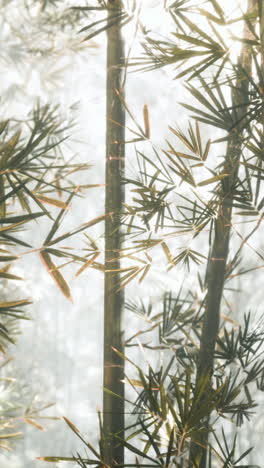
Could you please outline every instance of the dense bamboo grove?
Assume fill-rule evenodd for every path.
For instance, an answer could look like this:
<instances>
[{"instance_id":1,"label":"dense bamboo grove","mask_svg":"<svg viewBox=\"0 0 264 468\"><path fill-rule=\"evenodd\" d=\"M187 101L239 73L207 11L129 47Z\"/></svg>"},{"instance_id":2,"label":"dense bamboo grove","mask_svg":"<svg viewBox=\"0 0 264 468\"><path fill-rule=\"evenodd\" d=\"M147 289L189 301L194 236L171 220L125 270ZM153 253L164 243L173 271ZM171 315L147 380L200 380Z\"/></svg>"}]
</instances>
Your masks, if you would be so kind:
<instances>
[{"instance_id":1,"label":"dense bamboo grove","mask_svg":"<svg viewBox=\"0 0 264 468\"><path fill-rule=\"evenodd\" d=\"M247 422L255 417L264 387L263 328L256 320L257 312L248 310L247 304L241 304L240 315L236 314L236 305L249 283L263 267L263 255L256 245L262 227L264 199L263 194L263 0L252 0L230 9L228 2L187 0L165 1L158 6L167 17L170 30L151 31L142 19L144 7L139 1L100 0L73 7L72 11L91 15L81 31L87 44L101 33L107 35L106 66L106 147L105 214L70 233L54 237L64 213L59 213L40 250L40 254L51 275L64 294L70 299L70 289L52 256L65 256L65 251L54 248L55 244L105 218L105 265L97 263L98 252L95 247L87 258L70 257L81 264L81 274L89 267L102 270L105 277L104 352L104 398L102 414L99 419L101 435L97 449L84 438L73 423L65 418L66 423L81 441L86 452L72 457L68 453L42 457L48 462L72 461L81 466L124 466L196 468L255 466L262 458L247 442ZM159 147L153 144L148 105L143 107L143 123L133 116L133 102L128 102L124 92L125 75L129 70L148 73L150 86L151 75L164 67L174 75L177 118L168 116L169 136ZM122 319L125 292L137 281L144 286L155 268L168 277L173 273L182 278L153 303L146 286L143 298L132 297L126 301L124 326L127 340L123 344ZM133 176L124 171L125 145L135 145L137 168ZM132 312L142 318L144 325L130 335L129 316ZM131 25L135 28L131 42L139 40L142 53L135 57L128 39ZM27 180L16 180L10 193L20 192ZM132 347L139 347L146 362L136 362ZM125 399L124 382L134 390L135 398ZM125 361L135 371L126 377L124 370ZM33 200L39 205L46 199L33 193ZM235 289L237 277L243 285L240 292ZM188 115L188 124L184 124L178 115ZM75 189L63 203L67 204L76 193ZM2 190L2 204L7 196L5 186ZM33 216L29 209L23 222ZM13 137L11 147L15 149L17 137ZM1 216L7 216L4 203ZM248 297L255 293L249 287ZM129 423L124 413L130 413ZM13 163L21 160L15 155ZM247 267L249 253L251 264Z\"/></svg>"},{"instance_id":2,"label":"dense bamboo grove","mask_svg":"<svg viewBox=\"0 0 264 468\"><path fill-rule=\"evenodd\" d=\"M146 71L174 65L177 69L176 81L185 79L190 100L181 103L191 114L188 130L170 126L173 137L168 140L163 151L152 148L152 152L136 149L138 164L138 176L134 179L127 176L123 180L132 195L124 206L123 227L127 229L127 246L119 252L134 263L122 270L120 283L123 288L138 278L141 283L150 272L154 262L151 252L161 247L169 271L183 264L186 268L185 274L191 274L194 266L197 270L196 281L193 275L193 288L165 291L158 313L154 314L151 302L131 300L127 303L127 309L150 321L149 331L158 330L158 344L152 346L143 340L141 347L157 352L166 349L167 365L156 370L149 365L147 372L123 353L121 347L116 351L119 356L133 364L138 375L126 381L137 390L137 399L131 403L135 416L135 422L126 432L127 437L122 440L117 431L113 435L117 444L121 442L126 449L135 455L135 462L125 461L126 466L153 466L204 467L237 465L251 453L251 447L237 454L236 436L232 441L221 427L221 418L230 420L233 427L240 426L251 417L256 391L262 391L263 368L262 351L262 329L254 326L252 316L244 309L244 321L238 328L232 314L227 284L245 272L240 267L243 250L260 226L262 217L262 101L262 2L249 1L244 14L231 17L216 0L206 2L207 9L201 8L195 2L179 0L165 7L174 27L171 38L164 40L146 31L137 16L143 36L144 55L129 60L128 65ZM133 117L127 102L123 103L136 128L134 142L149 140L151 133L147 105L144 109L144 129ZM76 458L80 466L106 462L104 449L99 453L92 450L98 460ZM256 225L245 234L239 232L238 215L242 222L253 221ZM222 131L221 138L206 139L206 126ZM225 40L227 36L241 46L237 58L232 53L232 41L228 45ZM121 24L126 20L126 4L123 15L112 21ZM242 36L238 36L231 30L234 24L239 24ZM183 238L182 244L175 241L179 235ZM114 456L111 465L120 464ZM142 329L135 336L143 335L147 331ZM120 215L121 209L119 205L115 214ZM125 342L131 346L132 337ZM139 437L142 443L133 441Z\"/></svg>"}]
</instances>

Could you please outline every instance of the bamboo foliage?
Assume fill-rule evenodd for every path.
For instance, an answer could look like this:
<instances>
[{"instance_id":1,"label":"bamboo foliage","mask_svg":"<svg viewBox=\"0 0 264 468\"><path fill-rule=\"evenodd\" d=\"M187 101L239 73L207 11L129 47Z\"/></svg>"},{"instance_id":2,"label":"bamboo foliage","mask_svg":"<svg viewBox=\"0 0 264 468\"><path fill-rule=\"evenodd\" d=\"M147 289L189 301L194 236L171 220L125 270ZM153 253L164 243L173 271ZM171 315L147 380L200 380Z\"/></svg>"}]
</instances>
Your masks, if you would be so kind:
<instances>
[{"instance_id":1,"label":"bamboo foliage","mask_svg":"<svg viewBox=\"0 0 264 468\"><path fill-rule=\"evenodd\" d=\"M70 174L88 169L89 165L79 164L71 164L67 165L58 152L65 126L60 123L56 109L46 105L42 107L38 105L33 111L27 122L18 124L15 120L4 121L0 123L0 153L1 159L0 184L1 188L0 205L1 217L0 221L1 257L2 266L0 272L1 286L4 291L0 304L1 319L0 328L0 349L3 361L10 343L15 344L18 327L18 321L30 319L26 311L31 303L31 299L9 298L7 293L9 282L22 281L22 277L12 273L12 269L16 262L22 255L39 253L49 273L66 298L71 299L70 289L61 270L63 266L55 264L51 256L62 259L63 261L83 264L87 262L87 258L81 251L79 255L71 248L58 245L56 249L50 247L74 235L103 220L105 216L100 217L55 238L54 235L61 226L64 215L68 213L70 200L75 196L79 196L81 186L76 187L71 180ZM2 448L8 449L11 441L22 434L15 428L23 422L34 426L40 430L44 429L36 420L39 416L35 408L28 408L24 414L21 400L20 407L12 399L16 391L10 383L14 380L3 377L3 391L10 394L9 408L4 408L1 414L0 435ZM49 234L41 245L32 245L34 237L30 233L27 237L24 227L31 225L32 231L41 218L45 218L50 226ZM47 205L52 205L53 211L46 209ZM54 218L55 211L59 209L59 215Z\"/></svg>"},{"instance_id":2,"label":"bamboo foliage","mask_svg":"<svg viewBox=\"0 0 264 468\"><path fill-rule=\"evenodd\" d=\"M54 282L66 299L73 300L70 287L66 278L65 267L70 264L77 264L77 275L90 267L104 270L103 265L96 260L102 254L98 248L95 255L93 242L89 239L91 250L76 249L71 243L72 237L82 238L92 226L105 220L105 214L91 220L88 213L84 223L68 231L64 227L64 218L72 215L72 203L75 198L80 200L86 190L101 186L101 184L78 184L78 173L89 170L90 164L75 163L73 158L69 160L64 155L64 144L73 125L73 121L60 116L61 109L57 105L42 104L36 99L36 105L24 120L13 117L0 121L0 233L1 243L0 259L1 263L0 274L1 299L0 308L1 398L0 447L8 451L13 440L22 435L19 428L22 423L29 424L39 430L45 429L37 420L41 417L38 413L46 409L30 406L24 409L24 395L15 378L7 377L3 369L10 362L6 354L10 344L15 344L20 320L28 320L30 316L27 312L31 303L31 299L21 299L17 291L18 298L9 296L9 285L24 279L13 272L17 260L24 256L30 257L37 254ZM10 29L13 43L1 49L1 62L12 64L12 46L16 51L16 58L21 66L20 71L27 68L22 62L40 57L55 55L57 60L62 51L57 49L55 35L59 32L66 33L78 24L82 25L82 19L89 15L89 11L68 8L62 0L39 0L25 2L22 18L30 20L28 25L15 24L9 14L11 3L2 2L0 8L3 15L3 37ZM81 51L84 46L80 41L73 42L70 35L67 45L72 51ZM38 236L33 236L43 219L42 240L37 242ZM8 93L1 89L4 113L5 98ZM18 2L14 9L23 10L23 2ZM52 77L56 83L58 69ZM49 45L51 36L54 48ZM7 115L11 114L8 108Z\"/></svg>"},{"instance_id":3,"label":"bamboo foliage","mask_svg":"<svg viewBox=\"0 0 264 468\"><path fill-rule=\"evenodd\" d=\"M252 75L250 51L247 45L243 45L237 68L243 71L245 77L239 77L236 84L236 88L233 92L232 99L232 106L235 120L238 122L230 131L228 137L227 149L225 159L223 166L223 172L229 176L225 177L222 184L222 192L220 196L221 203L218 208L218 212L215 224L214 240L208 260L206 276L207 290L207 296L201 337L196 380L196 386L199 387L199 382L209 375L211 376L213 372L214 362L214 353L219 329L220 317L220 310L225 278L226 267L229 250L230 235L232 220L232 191L237 178L243 142L243 120L246 113L246 109L245 98L248 94L248 82L247 77ZM206 467L206 449L199 448L207 446L208 433L204 435L200 441L201 445L193 444L191 448L190 455L191 464L198 461L199 466ZM255 2L251 1L248 5L248 13L253 9ZM226 206L224 202L228 198L231 205ZM247 33L243 36L247 39Z\"/></svg>"},{"instance_id":4,"label":"bamboo foliage","mask_svg":"<svg viewBox=\"0 0 264 468\"><path fill-rule=\"evenodd\" d=\"M122 466L146 466L203 468L239 466L250 467L252 447L240 448L236 437L227 436L227 424L235 429L253 417L257 407L256 392L263 392L263 328L246 309L241 325L234 315L235 306L229 301L232 279L263 268L263 255L251 243L251 239L260 227L263 219L263 111L262 2L249 1L247 12L228 15L219 1L209 0L201 6L192 1L165 2L166 11L173 22L173 34L167 40L143 31L143 56L132 59L128 64L145 71L168 66L176 68L176 78L184 79L190 100L179 103L191 114L187 129L181 129L178 124L170 124L170 136L161 150L150 144L150 152L137 146L138 175L123 179L131 196L124 206L123 225L127 234L127 246L118 248L118 255L131 261L127 267L117 266L120 290L136 279L142 283L155 264L153 252L160 248L166 271L184 269L191 277L190 286L184 279L180 288L165 292L159 304L153 305L150 300L133 298L126 303L127 310L142 318L144 325L126 341L127 353L115 346L115 354L134 368L134 374L123 379L135 391L136 399L127 401L134 418L123 437L117 430L112 441L113 450L119 443L135 457L116 464ZM85 439L84 445L94 456L83 458L79 453L75 460L81 467L110 465L100 440L99 449L91 448ZM161 366L152 367L146 358L146 366L139 365L130 357L129 348L140 346L143 356L162 351L167 358ZM145 130L133 119L136 142L151 139L151 127L148 112L144 107L143 114ZM245 247L250 249L255 262L252 268L244 268L242 264ZM233 59L229 38L241 45L239 58ZM231 30L237 23L245 32L238 38ZM245 236L239 227L242 223L249 227ZM133 117L130 105L123 100L127 112ZM50 462L64 459L57 456L45 458ZM215 131L209 139L205 132L209 127ZM109 395L121 395L108 388Z\"/></svg>"}]
</instances>

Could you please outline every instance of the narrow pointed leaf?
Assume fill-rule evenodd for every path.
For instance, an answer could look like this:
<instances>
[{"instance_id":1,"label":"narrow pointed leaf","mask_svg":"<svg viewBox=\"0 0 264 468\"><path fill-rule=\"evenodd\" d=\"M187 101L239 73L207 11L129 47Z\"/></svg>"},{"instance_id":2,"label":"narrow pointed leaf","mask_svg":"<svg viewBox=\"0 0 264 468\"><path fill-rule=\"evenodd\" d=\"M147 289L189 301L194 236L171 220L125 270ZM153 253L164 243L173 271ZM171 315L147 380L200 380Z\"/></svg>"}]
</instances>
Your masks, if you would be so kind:
<instances>
[{"instance_id":1,"label":"narrow pointed leaf","mask_svg":"<svg viewBox=\"0 0 264 468\"><path fill-rule=\"evenodd\" d=\"M228 177L228 174L222 174L215 176L205 180L197 184L199 186L203 186L208 185L212 183L218 182L218 181L223 179L224 178Z\"/></svg>"},{"instance_id":2,"label":"narrow pointed leaf","mask_svg":"<svg viewBox=\"0 0 264 468\"><path fill-rule=\"evenodd\" d=\"M73 301L72 298L69 286L68 285L60 271L59 271L57 267L52 260L49 254L44 250L40 252L40 256L49 273L52 277L59 288L66 298L70 300L71 301Z\"/></svg>"}]
</instances>

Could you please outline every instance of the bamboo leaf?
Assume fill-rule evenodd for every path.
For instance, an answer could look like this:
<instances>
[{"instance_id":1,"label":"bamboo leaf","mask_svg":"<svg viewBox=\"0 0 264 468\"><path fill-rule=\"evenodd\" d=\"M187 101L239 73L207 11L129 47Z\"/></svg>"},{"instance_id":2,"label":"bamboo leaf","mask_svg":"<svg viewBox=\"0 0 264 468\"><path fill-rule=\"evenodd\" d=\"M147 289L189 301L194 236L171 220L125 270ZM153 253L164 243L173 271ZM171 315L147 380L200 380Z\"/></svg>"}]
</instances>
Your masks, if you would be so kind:
<instances>
[{"instance_id":1,"label":"bamboo leaf","mask_svg":"<svg viewBox=\"0 0 264 468\"><path fill-rule=\"evenodd\" d=\"M9 273L7 273L0 271L0 278L11 280L21 280L24 279L20 277Z\"/></svg>"},{"instance_id":2,"label":"bamboo leaf","mask_svg":"<svg viewBox=\"0 0 264 468\"><path fill-rule=\"evenodd\" d=\"M43 461L51 463L68 462L66 461L72 462L76 462L76 457L72 457L54 456L46 456L42 457L36 457L36 460ZM84 459L83 458L84 463L88 463L90 465L98 465L98 460Z\"/></svg>"},{"instance_id":3,"label":"bamboo leaf","mask_svg":"<svg viewBox=\"0 0 264 468\"><path fill-rule=\"evenodd\" d=\"M45 241L45 243L49 246L50 246L61 241L70 237L100 222L105 219L106 216L110 216L113 214L111 213L108 214L99 216L86 223L83 223L82 225L75 229L52 240L47 242L47 238ZM50 238L50 235L49 234L48 239Z\"/></svg>"},{"instance_id":4,"label":"bamboo leaf","mask_svg":"<svg viewBox=\"0 0 264 468\"><path fill-rule=\"evenodd\" d=\"M8 255L2 256L0 255L0 262L3 262L16 260L20 257L17 256Z\"/></svg>"},{"instance_id":5,"label":"bamboo leaf","mask_svg":"<svg viewBox=\"0 0 264 468\"><path fill-rule=\"evenodd\" d=\"M14 301L0 302L0 313L2 309L3 310L7 309L7 310L15 308L18 306L23 306L32 304L32 302L28 300L20 300L18 301Z\"/></svg>"},{"instance_id":6,"label":"bamboo leaf","mask_svg":"<svg viewBox=\"0 0 264 468\"><path fill-rule=\"evenodd\" d=\"M143 111L144 122L145 130L145 134L146 138L150 139L150 130L149 113L147 104L144 104Z\"/></svg>"},{"instance_id":7,"label":"bamboo leaf","mask_svg":"<svg viewBox=\"0 0 264 468\"><path fill-rule=\"evenodd\" d=\"M153 462L154 464L154 466L161 466L160 462L149 456L140 450L138 449L133 445L132 445L125 440L120 438L119 436L115 435L115 438L121 442L129 451L138 455Z\"/></svg>"},{"instance_id":8,"label":"bamboo leaf","mask_svg":"<svg viewBox=\"0 0 264 468\"><path fill-rule=\"evenodd\" d=\"M81 33L90 29L97 25L108 21L108 19L107 17L102 19L89 24L89 25L82 28L79 32L80 33ZM124 13L119 11L118 13L109 17L109 20L118 19L116 18L121 18L124 14Z\"/></svg>"},{"instance_id":9,"label":"bamboo leaf","mask_svg":"<svg viewBox=\"0 0 264 468\"><path fill-rule=\"evenodd\" d=\"M173 264L174 263L173 261L173 257L169 248L167 244L165 243L167 242L163 242L162 241L161 246L164 252L169 263Z\"/></svg>"},{"instance_id":10,"label":"bamboo leaf","mask_svg":"<svg viewBox=\"0 0 264 468\"><path fill-rule=\"evenodd\" d=\"M66 423L71 429L74 433L79 434L80 432L76 426L66 417L63 417L63 418Z\"/></svg>"},{"instance_id":11,"label":"bamboo leaf","mask_svg":"<svg viewBox=\"0 0 264 468\"><path fill-rule=\"evenodd\" d=\"M209 139L206 144L206 146L204 152L202 156L203 161L207 161L206 160L208 156L211 144L211 139Z\"/></svg>"},{"instance_id":12,"label":"bamboo leaf","mask_svg":"<svg viewBox=\"0 0 264 468\"><path fill-rule=\"evenodd\" d=\"M60 227L60 223L65 213L65 209L63 207L56 218L53 225L44 242L44 244L51 244L50 242L53 237L59 228ZM76 193L76 191L74 191L70 193L68 198L66 202L67 207Z\"/></svg>"},{"instance_id":13,"label":"bamboo leaf","mask_svg":"<svg viewBox=\"0 0 264 468\"><path fill-rule=\"evenodd\" d=\"M40 201L48 204L53 206L61 208L65 210L71 208L65 202L49 197L48 197L41 195L37 195L36 198Z\"/></svg>"},{"instance_id":14,"label":"bamboo leaf","mask_svg":"<svg viewBox=\"0 0 264 468\"><path fill-rule=\"evenodd\" d=\"M0 122L0 135L2 135L2 134L5 130L6 129L9 122L7 119L6 121L4 121Z\"/></svg>"},{"instance_id":15,"label":"bamboo leaf","mask_svg":"<svg viewBox=\"0 0 264 468\"><path fill-rule=\"evenodd\" d=\"M201 8L199 8L198 11L199 11L201 15L205 16L207 19L208 20L212 21L220 25L225 25L226 23L224 18L222 17L220 17L220 18Z\"/></svg>"},{"instance_id":16,"label":"bamboo leaf","mask_svg":"<svg viewBox=\"0 0 264 468\"><path fill-rule=\"evenodd\" d=\"M30 213L32 214L14 216L3 218L1 219L1 223L4 224L9 224L13 223L17 224L27 222L42 216L45 214L42 212L38 212L36 213Z\"/></svg>"},{"instance_id":17,"label":"bamboo leaf","mask_svg":"<svg viewBox=\"0 0 264 468\"><path fill-rule=\"evenodd\" d=\"M95 253L88 261L83 264L81 268L77 271L76 276L78 276L85 270L91 266L99 255L100 255L100 251L99 253Z\"/></svg>"},{"instance_id":18,"label":"bamboo leaf","mask_svg":"<svg viewBox=\"0 0 264 468\"><path fill-rule=\"evenodd\" d=\"M216 176L215 176L205 180L197 184L199 186L203 186L208 185L212 183L218 182L218 181L223 179L229 176L228 174L221 174Z\"/></svg>"},{"instance_id":19,"label":"bamboo leaf","mask_svg":"<svg viewBox=\"0 0 264 468\"><path fill-rule=\"evenodd\" d=\"M139 279L139 283L141 283L144 279L149 271L151 267L151 266L149 263L148 266L147 264L145 268L144 266L143 272L140 278Z\"/></svg>"},{"instance_id":20,"label":"bamboo leaf","mask_svg":"<svg viewBox=\"0 0 264 468\"><path fill-rule=\"evenodd\" d=\"M44 250L40 252L40 257L47 269L49 273L52 277L59 288L66 298L73 302L73 301L69 287L63 276L58 269L59 268L55 265L50 256L45 250Z\"/></svg>"},{"instance_id":21,"label":"bamboo leaf","mask_svg":"<svg viewBox=\"0 0 264 468\"><path fill-rule=\"evenodd\" d=\"M108 30L110 28L119 24L122 26L131 20L127 13L124 13L116 15L116 18L112 19L113 20L108 21L106 25L90 34L86 37L84 38L82 42L85 42L91 39L101 33Z\"/></svg>"},{"instance_id":22,"label":"bamboo leaf","mask_svg":"<svg viewBox=\"0 0 264 468\"><path fill-rule=\"evenodd\" d=\"M15 148L18 143L21 134L21 130L18 130L7 142L3 143L0 147L0 169L2 170L7 168L7 163L9 159L13 154Z\"/></svg>"},{"instance_id":23,"label":"bamboo leaf","mask_svg":"<svg viewBox=\"0 0 264 468\"><path fill-rule=\"evenodd\" d=\"M24 417L23 419L27 424L31 425L37 429L41 431L46 431L45 427L40 424L34 420L30 418Z\"/></svg>"}]
</instances>

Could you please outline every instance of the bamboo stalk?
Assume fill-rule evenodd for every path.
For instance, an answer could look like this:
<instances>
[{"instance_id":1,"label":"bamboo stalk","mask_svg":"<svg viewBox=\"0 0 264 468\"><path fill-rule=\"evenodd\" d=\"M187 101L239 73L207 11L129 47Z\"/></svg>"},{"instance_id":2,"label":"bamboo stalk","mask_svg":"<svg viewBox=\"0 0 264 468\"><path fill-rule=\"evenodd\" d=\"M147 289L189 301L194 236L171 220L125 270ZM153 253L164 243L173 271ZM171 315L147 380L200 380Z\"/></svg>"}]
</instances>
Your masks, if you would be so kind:
<instances>
[{"instance_id":1,"label":"bamboo stalk","mask_svg":"<svg viewBox=\"0 0 264 468\"><path fill-rule=\"evenodd\" d=\"M260 36L261 54L261 59L262 77L264 80L264 74L263 76L264 68L264 0L261 0L259 3L260 12L259 10L260 19Z\"/></svg>"},{"instance_id":2,"label":"bamboo stalk","mask_svg":"<svg viewBox=\"0 0 264 468\"><path fill-rule=\"evenodd\" d=\"M114 270L105 274L104 309L104 387L122 398L118 398L109 393L104 391L103 402L103 447L104 459L108 466L124 465L124 448L114 436L115 434L122 438L124 437L124 385L122 381L124 377L124 363L118 355L113 351L112 346L122 352L124 347L122 336L122 317L124 302L124 294L122 289L118 291L119 273L114 271L120 268L119 252L121 247L121 228L120 219L124 197L124 191L122 185L122 179L124 172L125 150L124 146L125 136L125 113L119 95L124 96L123 82L124 62L124 50L120 23L116 23L107 29L107 86L106 109L106 148L105 181L106 185L105 194L105 213L114 213L106 217L105 226L105 264L106 270ZM122 10L122 0L108 0L108 21L109 27L113 8Z\"/></svg>"},{"instance_id":3,"label":"bamboo stalk","mask_svg":"<svg viewBox=\"0 0 264 468\"><path fill-rule=\"evenodd\" d=\"M206 275L207 294L198 361L195 392L196 393L202 382L209 378L209 382L213 373L214 363L214 354L219 327L221 301L222 299L229 246L232 220L232 195L234 185L238 172L241 154L243 138L243 116L245 113L245 108L243 105L243 94L234 88L232 98L233 114L236 121L241 122L230 131L227 146L225 161L223 167L223 173L230 175L223 180L221 192L219 196L221 201L215 223L215 228L213 244L208 261ZM197 441L191 440L189 464L190 468L194 466L201 468L205 468L206 464L209 430L205 430ZM244 87L245 93L247 97L248 85L248 79L245 77L251 73L251 63L250 50L247 45L243 44L238 64L238 72L242 70L242 75L237 78L236 88ZM254 7L256 0L248 0L248 13ZM247 37L249 33L247 26L245 24L244 37ZM208 414L208 418L205 422L205 428L208 427L210 414ZM205 400L208 387L206 386L204 393ZM227 198L231 203L225 204Z\"/></svg>"}]
</instances>

